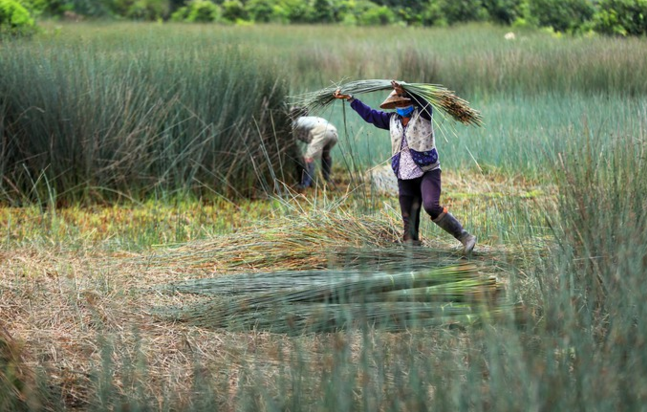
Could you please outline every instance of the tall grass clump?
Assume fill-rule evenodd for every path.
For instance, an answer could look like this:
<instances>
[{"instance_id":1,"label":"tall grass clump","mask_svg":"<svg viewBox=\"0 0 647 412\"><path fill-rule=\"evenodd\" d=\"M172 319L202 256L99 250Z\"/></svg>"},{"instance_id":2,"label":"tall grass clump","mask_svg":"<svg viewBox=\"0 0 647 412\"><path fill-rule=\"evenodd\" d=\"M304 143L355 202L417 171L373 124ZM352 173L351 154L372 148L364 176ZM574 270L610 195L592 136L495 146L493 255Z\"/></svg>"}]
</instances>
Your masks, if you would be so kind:
<instances>
[{"instance_id":1,"label":"tall grass clump","mask_svg":"<svg viewBox=\"0 0 647 412\"><path fill-rule=\"evenodd\" d=\"M644 196L647 191L647 134L644 126L634 135L601 135L589 130L582 130L583 138L560 154L555 173L560 191L558 213L550 213L547 217L554 231L557 245L550 270L540 273L538 279L543 297L541 322L537 331L541 345L554 344L555 356L546 356L546 363L557 359L559 367L551 371L558 390L550 405L553 409L574 406L592 410L639 410L647 399L645 388L647 383L647 329L642 321L647 315L644 302L647 297L645 274L647 267L647 219Z\"/></svg>"},{"instance_id":2,"label":"tall grass clump","mask_svg":"<svg viewBox=\"0 0 647 412\"><path fill-rule=\"evenodd\" d=\"M101 38L116 47L128 43L127 38L142 40L150 37L147 33L153 33L169 45L188 47L206 44L238 44L255 51L259 58L276 63L287 70L293 94L329 86L332 81L374 78L403 79L413 82L442 84L471 101L474 95L507 93L542 94L549 92L586 93L597 95L601 93L639 95L647 90L647 80L640 74L647 71L647 42L640 38L623 39L593 36L559 36L545 31L516 28L512 30L516 35L515 40L506 40L504 36L511 28L481 24L472 24L446 28L400 28L369 27L256 25L252 26L181 26L169 24L154 28L145 25L123 24L101 27L79 24L62 26L59 42L69 36L83 37L91 41ZM57 28L42 24L46 28L56 33Z\"/></svg>"},{"instance_id":3,"label":"tall grass clump","mask_svg":"<svg viewBox=\"0 0 647 412\"><path fill-rule=\"evenodd\" d=\"M512 323L493 324L481 330L471 330L465 335L467 344L453 346L448 357L434 364L436 371L454 370L440 379L431 373L422 378L433 385L435 397L432 405L441 410L641 410L647 399L647 337L647 329L642 321L647 314L644 303L647 293L644 275L647 269L647 219L644 198L647 188L647 136L644 122L637 132L630 134L609 134L585 128L580 129L581 138L566 142L549 170L558 185L557 208L545 208L545 218L553 230L555 245L537 258L534 267L511 277L511 286L516 289L521 281L535 283L529 290L519 295L528 304L529 293L537 293L540 298L536 305L526 305L525 314Z\"/></svg>"},{"instance_id":4,"label":"tall grass clump","mask_svg":"<svg viewBox=\"0 0 647 412\"><path fill-rule=\"evenodd\" d=\"M645 355L635 358L636 352L623 353L627 347L645 347L647 330L640 320L646 316L644 302L647 292L644 277L647 266L647 212L643 195L647 192L647 136L644 126L640 133L633 136L613 136L602 139L591 135L578 149L566 153L560 160L561 215L551 218L565 259L564 268L568 275L558 278L560 284L567 290L580 314L578 321L600 348L609 351L619 362L617 366L620 370L630 366L647 365Z\"/></svg>"},{"instance_id":5,"label":"tall grass clump","mask_svg":"<svg viewBox=\"0 0 647 412\"><path fill-rule=\"evenodd\" d=\"M647 42L641 38L622 39L593 36L558 36L545 31L512 28L516 36L515 40L506 40L504 36L511 28L479 24L471 24L448 28L356 28L323 26L319 27L258 27L239 31L242 41L257 41L268 45L284 63L293 70L290 82L297 92L322 88L339 79L393 78L416 82L441 84L472 101L474 96L516 93L541 94L549 92L598 94L602 93L639 95L647 90L647 80L640 74L647 71Z\"/></svg>"},{"instance_id":6,"label":"tall grass clump","mask_svg":"<svg viewBox=\"0 0 647 412\"><path fill-rule=\"evenodd\" d=\"M647 137L644 123L636 133L613 135L582 127L580 139L567 142L556 158L551 173L558 186L557 208L545 208L546 220L552 227L555 243L549 252L537 258L534 268L511 278L516 286L518 280L530 281L536 285L520 295L524 301L530 293L538 293L541 301L525 307L528 315L523 323L502 324L469 333L469 344L458 349L469 361L439 386L448 394L467 394L460 400L472 410L640 410L647 399L647 354L647 329L642 321L647 314L644 303L647 293L644 277L647 266L647 221L644 198L647 188ZM445 407L458 408L458 402L446 398L442 402ZM448 360L440 368L445 371L452 363Z\"/></svg>"},{"instance_id":7,"label":"tall grass clump","mask_svg":"<svg viewBox=\"0 0 647 412\"><path fill-rule=\"evenodd\" d=\"M258 181L271 182L273 172L291 173L294 156L288 121L282 106L287 89L279 68L256 57L253 52L231 45L212 42L206 37L188 36L178 39L142 31L134 41L123 42L108 35L86 38L78 37L37 42L16 42L5 45L0 54L0 127L3 145L0 158L2 200L14 202L52 197L59 199L113 199L121 195L137 198L160 192L221 193L231 197L254 195L260 186Z\"/></svg>"}]
</instances>

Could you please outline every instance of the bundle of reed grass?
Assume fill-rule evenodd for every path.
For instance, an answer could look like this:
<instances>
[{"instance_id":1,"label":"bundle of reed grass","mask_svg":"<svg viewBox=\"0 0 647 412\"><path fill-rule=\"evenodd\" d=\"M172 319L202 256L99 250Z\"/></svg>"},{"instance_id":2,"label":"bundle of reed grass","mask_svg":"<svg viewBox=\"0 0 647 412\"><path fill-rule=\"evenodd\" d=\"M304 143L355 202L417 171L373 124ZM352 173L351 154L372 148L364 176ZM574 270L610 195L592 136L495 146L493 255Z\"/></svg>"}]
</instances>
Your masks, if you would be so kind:
<instances>
[{"instance_id":1,"label":"bundle of reed grass","mask_svg":"<svg viewBox=\"0 0 647 412\"><path fill-rule=\"evenodd\" d=\"M202 302L182 309L161 309L158 314L204 327L238 330L260 329L283 333L297 333L336 330L367 323L371 325L388 325L388 330L403 330L421 321L423 325L442 323L445 316L470 315L470 321L475 320L484 308L494 303L500 291L500 286L491 276L483 276L475 264L460 264L423 271L412 271L393 274L381 273L363 273L343 271L301 272L302 279L298 280L299 272L285 272L278 274L262 274L238 276L239 286L233 286L237 281L232 278L219 282L212 282L208 287L213 294L215 283L220 283L222 292L230 295L206 303ZM255 293L239 295L243 291L252 291ZM282 285L284 289L276 288L275 283ZM185 285L184 291L190 291L189 285ZM199 287L200 283L194 283L193 288ZM248 286L243 286L243 282L251 282ZM267 287L267 292L257 293Z\"/></svg>"},{"instance_id":2,"label":"bundle of reed grass","mask_svg":"<svg viewBox=\"0 0 647 412\"><path fill-rule=\"evenodd\" d=\"M423 104L423 100L429 102L434 108L439 109L441 113L445 113L455 120L466 125L483 126L483 121L480 112L470 107L467 101L457 96L451 91L440 85L424 83L410 83L399 81L403 89L414 99ZM389 90L393 88L391 80L378 79L356 80L297 96L293 99L293 103L310 111L318 111L326 107L336 100L332 95L338 88L342 94L348 94L357 95L379 91Z\"/></svg>"},{"instance_id":3,"label":"bundle of reed grass","mask_svg":"<svg viewBox=\"0 0 647 412\"><path fill-rule=\"evenodd\" d=\"M502 292L502 285L495 280L492 276L488 278L479 278L460 280L458 279L454 282L428 286L424 287L399 290L384 293L382 298L387 301L427 302L431 301L458 302L479 302L486 303L490 301L496 300L497 295Z\"/></svg>"},{"instance_id":4,"label":"bundle of reed grass","mask_svg":"<svg viewBox=\"0 0 647 412\"><path fill-rule=\"evenodd\" d=\"M245 312L236 314L225 327L231 331L243 331L253 329L293 335L300 335L304 333L314 333L333 332L353 328L361 328L368 325L390 332L398 332L409 329L449 324L474 324L480 320L482 316L491 316L500 313L504 308L498 308L488 311L473 305L450 303L436 303L414 302L409 303L379 302L357 303L335 304L319 303L286 305L267 308L260 317L259 312ZM205 325L201 322L197 322L201 326Z\"/></svg>"},{"instance_id":5,"label":"bundle of reed grass","mask_svg":"<svg viewBox=\"0 0 647 412\"><path fill-rule=\"evenodd\" d=\"M192 279L179 281L158 287L161 292L174 293L186 293L202 295L221 295L228 296L258 293L269 293L309 287L329 285L338 282L358 281L364 279L373 279L376 275L376 271L386 276L391 273L398 276L407 271L423 271L438 267L443 268L455 261L432 253L427 249L420 251L410 251L407 262L403 264L403 255L401 247L392 251L388 249L369 249L365 251L361 249L344 248L329 252L342 258L337 269L307 270L283 270L272 272L248 274L234 274L210 278ZM376 260L382 260L381 264L376 264ZM373 254L369 258L368 253Z\"/></svg>"},{"instance_id":6,"label":"bundle of reed grass","mask_svg":"<svg viewBox=\"0 0 647 412\"><path fill-rule=\"evenodd\" d=\"M289 270L323 269L329 267L329 261L345 256L337 251L344 248L359 247L384 248L385 245L391 245L398 235L394 228L394 222L381 216L365 215L358 217L343 209L332 211L318 209L315 213L274 219L259 223L252 229L242 229L235 233L192 242L176 248L163 250L147 260L146 264L165 268L172 267L184 270L206 269L225 272L262 269Z\"/></svg>"},{"instance_id":7,"label":"bundle of reed grass","mask_svg":"<svg viewBox=\"0 0 647 412\"><path fill-rule=\"evenodd\" d=\"M191 280L177 283L170 286L171 290L179 292L205 294L236 295L254 293L261 293L265 295L249 297L245 302L239 302L248 307L266 302L261 296L268 296L270 301L291 302L323 300L326 296L329 300L347 300L356 298L358 293L375 292L382 288L394 290L423 287L474 278L475 265L459 265L423 271L394 273L366 272L347 270L324 270L290 271L225 276L216 278ZM276 290L282 292L275 295Z\"/></svg>"}]
</instances>

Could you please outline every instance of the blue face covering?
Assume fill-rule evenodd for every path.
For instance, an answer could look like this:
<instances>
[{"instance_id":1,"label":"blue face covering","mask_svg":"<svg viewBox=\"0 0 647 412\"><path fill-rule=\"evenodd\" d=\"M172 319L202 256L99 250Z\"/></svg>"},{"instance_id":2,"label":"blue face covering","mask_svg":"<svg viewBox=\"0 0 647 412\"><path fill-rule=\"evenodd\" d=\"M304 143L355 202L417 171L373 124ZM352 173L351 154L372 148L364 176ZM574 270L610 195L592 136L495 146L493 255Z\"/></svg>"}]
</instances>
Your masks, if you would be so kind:
<instances>
[{"instance_id":1,"label":"blue face covering","mask_svg":"<svg viewBox=\"0 0 647 412\"><path fill-rule=\"evenodd\" d=\"M403 117L409 117L412 112L413 112L414 108L412 105L407 107L402 108L400 107L396 108L396 113Z\"/></svg>"}]
</instances>

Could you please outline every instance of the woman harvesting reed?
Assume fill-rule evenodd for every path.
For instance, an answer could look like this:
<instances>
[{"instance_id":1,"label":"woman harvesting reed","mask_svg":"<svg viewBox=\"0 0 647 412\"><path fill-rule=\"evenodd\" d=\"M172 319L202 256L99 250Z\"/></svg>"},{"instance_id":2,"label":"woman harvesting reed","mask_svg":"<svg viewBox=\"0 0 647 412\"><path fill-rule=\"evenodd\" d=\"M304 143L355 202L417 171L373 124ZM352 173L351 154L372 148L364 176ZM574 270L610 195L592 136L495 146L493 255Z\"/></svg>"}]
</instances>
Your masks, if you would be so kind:
<instances>
[{"instance_id":1,"label":"woman harvesting reed","mask_svg":"<svg viewBox=\"0 0 647 412\"><path fill-rule=\"evenodd\" d=\"M420 96L407 93L399 83L392 81L393 90L379 108L397 110L389 113L373 109L349 94L342 94L338 88L332 95L337 99L345 99L351 103L351 107L367 122L379 128L390 131L392 146L391 166L398 179L399 200L404 229L403 241L414 244L419 244L419 219L422 206L429 215L434 223L452 235L463 244L465 254L471 253L478 239L465 230L456 218L440 205L441 185L441 171L439 157L435 142L432 117L433 113L432 105ZM479 124L480 120L477 115L475 124Z\"/></svg>"}]
</instances>

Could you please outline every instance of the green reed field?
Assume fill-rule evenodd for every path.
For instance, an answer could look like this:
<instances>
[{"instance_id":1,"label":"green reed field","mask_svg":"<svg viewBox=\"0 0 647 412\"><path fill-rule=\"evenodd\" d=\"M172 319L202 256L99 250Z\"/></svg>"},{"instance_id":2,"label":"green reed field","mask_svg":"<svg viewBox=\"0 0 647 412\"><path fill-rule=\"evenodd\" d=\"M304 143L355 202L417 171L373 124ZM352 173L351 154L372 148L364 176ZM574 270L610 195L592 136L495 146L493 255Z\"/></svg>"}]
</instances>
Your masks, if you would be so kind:
<instances>
[{"instance_id":1,"label":"green reed field","mask_svg":"<svg viewBox=\"0 0 647 412\"><path fill-rule=\"evenodd\" d=\"M101 410L400 411L643 410L647 400L646 286L647 258L647 78L647 42L643 39L557 36L543 31L516 31L514 40L503 39L508 29L478 25L440 29L129 24L43 24L44 31L30 40L0 41L0 349L0 410ZM453 90L484 115L484 128L463 127L437 115L438 144L443 166L443 201L479 239L474 255L465 260L457 251L457 243L426 219L421 224L423 247L413 248L392 243L401 235L397 197L376 192L363 175L387 163L390 149L387 133L364 125L341 101L320 114L337 124L341 138L334 152L336 186L294 193L298 149L291 138L285 110L297 95L343 81L368 78L438 83ZM396 277L409 272L430 278L424 301L400 291L390 292L391 303L377 300L376 288L357 289L362 282L326 291L322 302L312 289L299 289L298 296L280 291L337 278ZM385 96L379 93L360 97L375 107ZM464 281L438 280L449 272Z\"/></svg>"}]
</instances>

